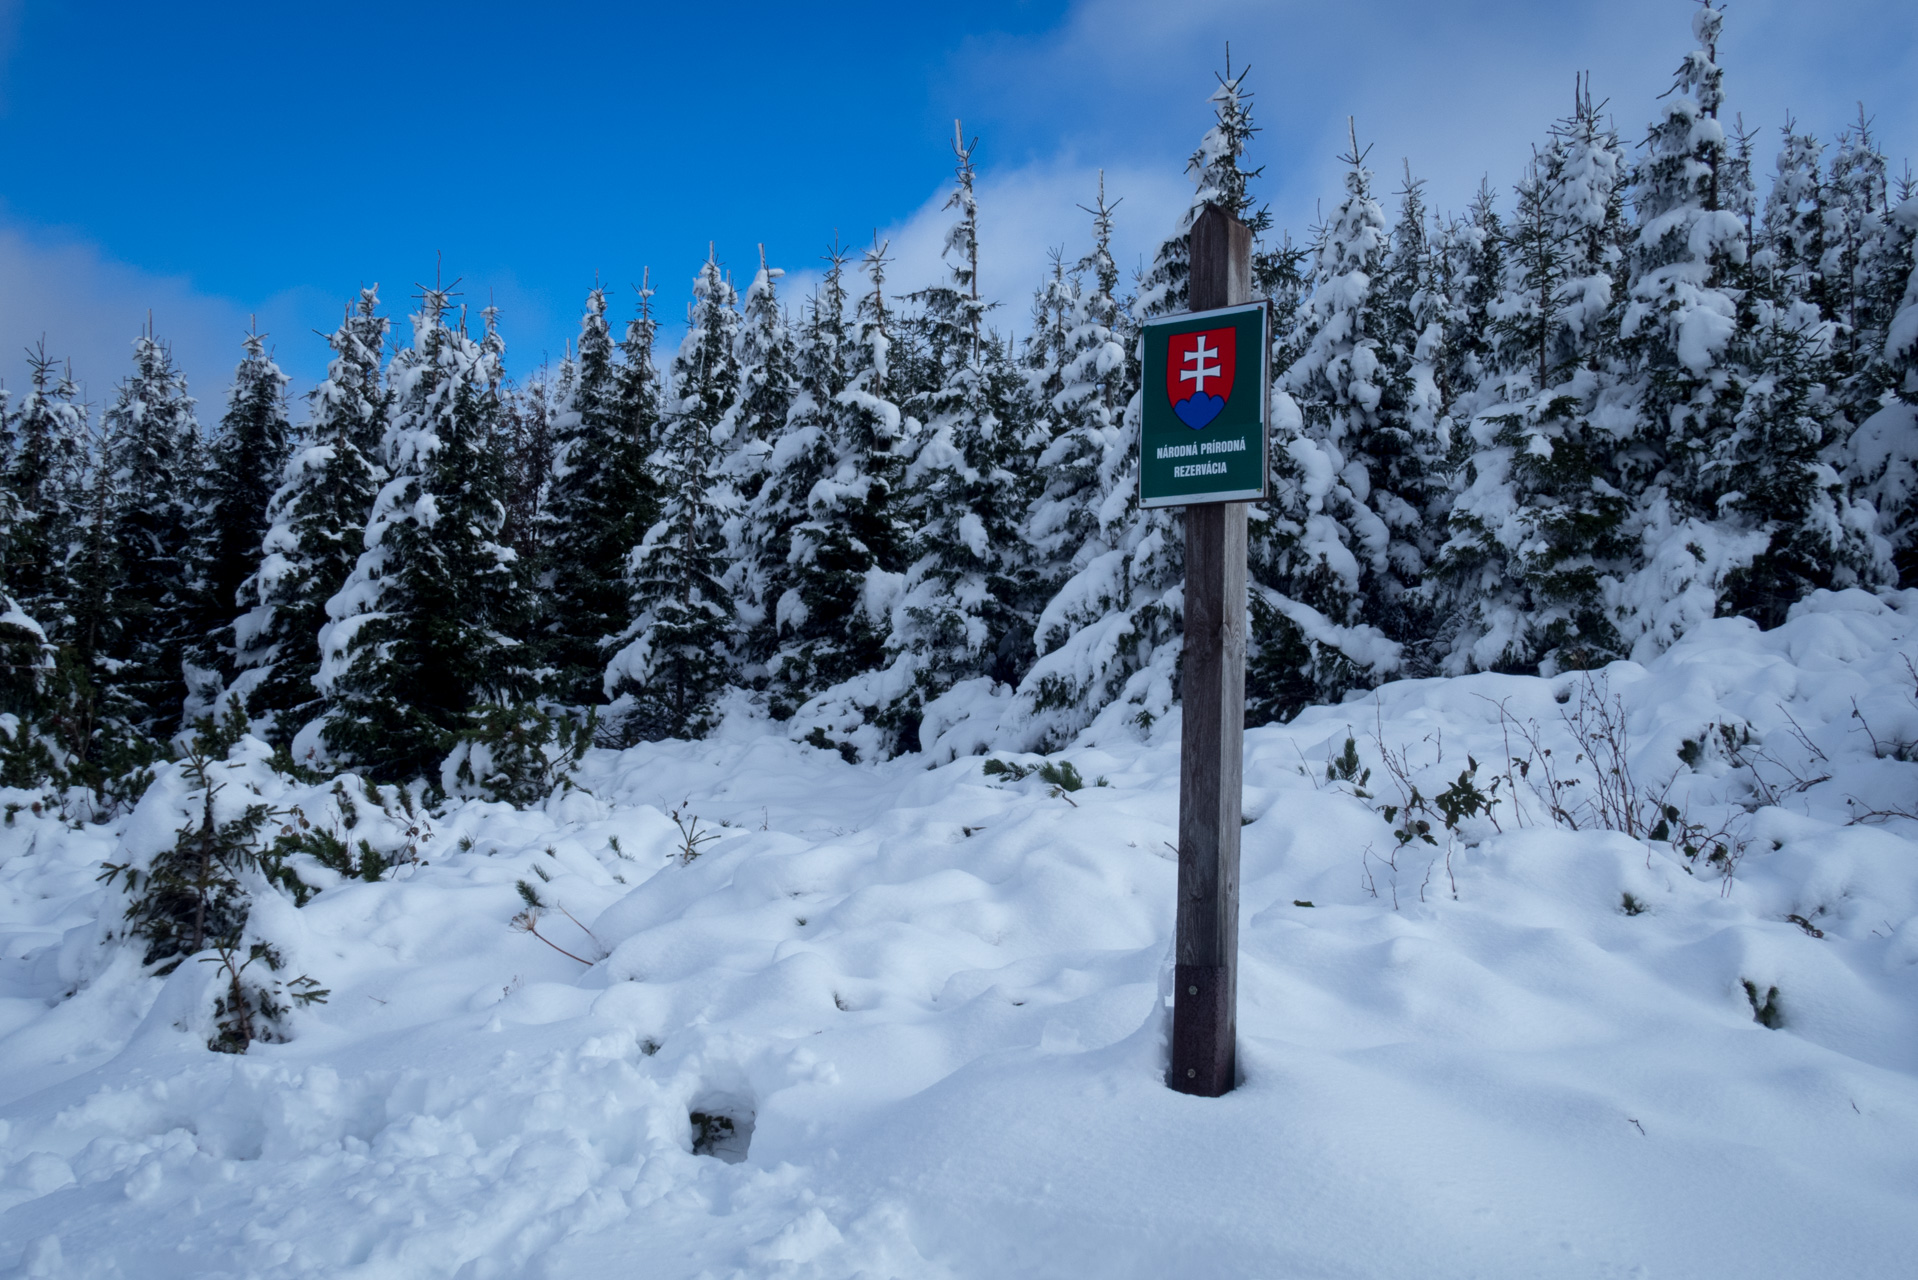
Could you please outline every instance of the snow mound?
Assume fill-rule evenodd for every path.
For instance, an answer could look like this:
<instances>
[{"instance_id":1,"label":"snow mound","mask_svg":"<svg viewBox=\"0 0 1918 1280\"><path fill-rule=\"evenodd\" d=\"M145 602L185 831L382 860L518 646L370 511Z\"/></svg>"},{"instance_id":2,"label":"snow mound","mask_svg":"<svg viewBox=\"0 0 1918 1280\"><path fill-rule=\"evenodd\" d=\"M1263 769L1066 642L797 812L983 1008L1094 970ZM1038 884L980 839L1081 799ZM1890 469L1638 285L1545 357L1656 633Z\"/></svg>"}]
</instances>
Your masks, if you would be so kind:
<instances>
[{"instance_id":1,"label":"snow mound","mask_svg":"<svg viewBox=\"0 0 1918 1280\"><path fill-rule=\"evenodd\" d=\"M330 998L296 1016L294 1038L234 1058L205 1050L208 965L153 978L109 934L119 899L96 877L159 829L83 826L14 806L0 834L0 1274L89 1277L1140 1276L1905 1276L1918 1237L1918 824L1895 813L1918 808L1918 596L1815 595L1777 630L1706 620L1655 661L1545 679L1489 675L1405 682L1247 734L1239 1090L1218 1101L1185 1098L1161 1084L1178 776L1177 712L1151 730L1039 756L855 765L766 731L588 755L573 789L530 811L471 801L387 834L394 865L375 882L306 870L322 891L275 923ZM1597 821L1610 761L1632 779L1633 835ZM318 821L332 791L280 780L257 791ZM269 767L244 743L235 770Z\"/></svg>"}]
</instances>

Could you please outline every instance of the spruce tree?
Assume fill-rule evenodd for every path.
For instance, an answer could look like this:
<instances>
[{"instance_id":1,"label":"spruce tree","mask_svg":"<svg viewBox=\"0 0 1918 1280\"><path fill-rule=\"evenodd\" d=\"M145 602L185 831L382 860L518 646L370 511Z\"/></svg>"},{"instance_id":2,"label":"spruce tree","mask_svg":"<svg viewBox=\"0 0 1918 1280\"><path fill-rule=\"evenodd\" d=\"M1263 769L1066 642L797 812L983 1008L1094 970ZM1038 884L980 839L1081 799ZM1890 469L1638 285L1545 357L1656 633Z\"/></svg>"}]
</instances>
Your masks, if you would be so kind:
<instances>
[{"instance_id":1,"label":"spruce tree","mask_svg":"<svg viewBox=\"0 0 1918 1280\"><path fill-rule=\"evenodd\" d=\"M165 755L165 747L151 735L139 686L126 682L126 675L138 672L115 657L112 650L124 643L125 607L120 597L126 581L121 550L120 496L110 455L98 444L80 452L80 469L70 508L74 528L67 542L65 578L71 591L56 635L61 636L53 682L45 706L56 758L55 784L77 785L92 793L97 817L109 815L137 800L147 781L146 767ZM77 430L86 432L85 406L70 402Z\"/></svg>"},{"instance_id":2,"label":"spruce tree","mask_svg":"<svg viewBox=\"0 0 1918 1280\"><path fill-rule=\"evenodd\" d=\"M1027 535L1033 547L1042 606L1054 599L1068 578L1105 549L1099 509L1106 498L1102 471L1107 453L1121 446L1119 421L1126 395L1125 326L1117 298L1118 270L1109 250L1116 204L1106 203L1102 172L1097 204L1092 209L1094 246L1069 277L1055 269L1049 303L1058 316L1058 332L1050 344L1059 350L1049 363L1057 368L1041 388L1052 431L1036 463L1041 487L1027 514ZM1042 619L1036 641L1040 654L1060 642L1066 633L1062 619L1049 627Z\"/></svg>"},{"instance_id":3,"label":"spruce tree","mask_svg":"<svg viewBox=\"0 0 1918 1280\"><path fill-rule=\"evenodd\" d=\"M1395 315L1387 289L1393 266L1391 236L1355 138L1347 162L1346 195L1317 239L1311 300L1300 314L1299 358L1283 376L1284 401L1275 394L1274 496L1251 542L1252 595L1248 692L1254 719L1288 719L1308 702L1337 700L1349 687L1369 685L1402 669L1406 646L1425 640L1422 582L1426 567L1432 460L1438 449L1430 409L1411 376L1410 309ZM1296 423L1282 422L1294 401L1302 415Z\"/></svg>"},{"instance_id":4,"label":"spruce tree","mask_svg":"<svg viewBox=\"0 0 1918 1280\"><path fill-rule=\"evenodd\" d=\"M1791 606L1813 590L1876 585L1893 572L1875 535L1875 512L1854 502L1832 463L1846 420L1833 409L1829 375L1833 364L1830 326L1806 324L1790 311L1761 303L1755 329L1741 338L1739 356L1756 371L1745 386L1729 432L1713 446L1714 473L1722 489L1718 510L1719 522L1739 534L1765 539L1756 554L1730 570L1719 588L1718 613L1748 617L1768 628L1785 622Z\"/></svg>"},{"instance_id":5,"label":"spruce tree","mask_svg":"<svg viewBox=\"0 0 1918 1280\"><path fill-rule=\"evenodd\" d=\"M1858 121L1838 136L1822 196L1823 238L1820 272L1826 281L1829 318L1837 323L1832 356L1839 379L1860 380L1881 352L1902 279L1888 279L1886 245L1888 240L1890 201L1886 158L1878 148L1861 103ZM1872 390L1867 379L1857 400L1869 400Z\"/></svg>"},{"instance_id":6,"label":"spruce tree","mask_svg":"<svg viewBox=\"0 0 1918 1280\"><path fill-rule=\"evenodd\" d=\"M827 392L836 376L843 380L828 402L826 471L806 496L806 517L792 534L793 594L783 633L784 679L796 699L884 666L887 608L906 569L911 540L900 510L908 434L912 424L895 399L897 380L892 363L896 325L885 296L886 244L876 240L861 258L866 284L857 303L839 375L822 362L819 391Z\"/></svg>"},{"instance_id":7,"label":"spruce tree","mask_svg":"<svg viewBox=\"0 0 1918 1280\"><path fill-rule=\"evenodd\" d=\"M1826 455L1842 446L1843 423L1831 413L1832 376L1845 373L1844 331L1859 321L1849 257L1831 269L1835 240L1828 231L1824 274L1839 285L1837 330L1813 324L1807 311L1766 298L1748 255L1753 201L1747 160L1728 139L1719 116L1724 94L1715 51L1724 13L1702 5L1692 20L1699 46L1681 64L1664 117L1654 125L1634 190L1639 225L1630 260L1632 275L1621 331L1638 383L1644 497L1640 504L1644 565L1622 586L1618 607L1621 628L1639 658L1655 653L1699 621L1719 613L1742 613L1768 625L1782 620L1789 603L1813 588L1873 581L1880 571L1864 513L1855 512Z\"/></svg>"},{"instance_id":8,"label":"spruce tree","mask_svg":"<svg viewBox=\"0 0 1918 1280\"><path fill-rule=\"evenodd\" d=\"M170 821L186 813L173 845L105 865L104 881L124 886L124 937L141 951L143 963L166 975L194 957L216 965L214 1020L208 1049L243 1054L255 1041L276 1042L291 1038L290 1009L323 1002L329 993L309 976L280 979L288 960L252 909L265 898L281 894L298 907L313 891L287 863L286 841L268 845L262 829L276 814L261 792L256 743L246 737L247 719L239 705L229 705L221 722L203 717L142 808L162 810Z\"/></svg>"},{"instance_id":9,"label":"spruce tree","mask_svg":"<svg viewBox=\"0 0 1918 1280\"><path fill-rule=\"evenodd\" d=\"M538 584L542 593L550 590L553 573L548 544L554 533L548 508L553 466L554 440L565 407L561 400L559 376L544 365L522 383L508 386L502 396L501 411L502 448L506 466L507 513L503 536L520 560L529 581ZM546 625L547 614L542 611L535 628L542 631ZM570 371L570 362L561 366L560 374Z\"/></svg>"},{"instance_id":10,"label":"spruce tree","mask_svg":"<svg viewBox=\"0 0 1918 1280\"><path fill-rule=\"evenodd\" d=\"M1234 75L1228 66L1211 98L1217 121L1205 134L1187 166L1198 187L1172 234L1163 241L1140 282L1135 306L1142 315L1173 314L1189 310L1187 284L1190 271L1190 230L1207 204L1215 204L1248 225L1257 236L1270 225L1267 211L1252 212L1246 183L1262 174L1263 168L1244 169L1239 161L1256 129L1252 122L1252 94L1244 88L1249 66Z\"/></svg>"},{"instance_id":11,"label":"spruce tree","mask_svg":"<svg viewBox=\"0 0 1918 1280\"><path fill-rule=\"evenodd\" d=\"M1484 405L1479 397L1491 388L1496 379L1491 353L1495 324L1492 306L1504 283L1507 236L1490 183L1483 180L1464 217L1447 219L1434 240L1435 294L1444 307L1442 358L1436 374L1441 393L1456 422L1466 422ZM1457 432L1452 443L1462 452L1468 444L1465 432Z\"/></svg>"},{"instance_id":12,"label":"spruce tree","mask_svg":"<svg viewBox=\"0 0 1918 1280\"><path fill-rule=\"evenodd\" d=\"M1753 245L1753 284L1778 302L1802 302L1816 309L1820 319L1835 320L1830 287L1824 272L1827 219L1825 183L1821 167L1823 147L1816 137L1799 131L1789 118L1782 131L1772 188L1764 206L1761 236Z\"/></svg>"},{"instance_id":13,"label":"spruce tree","mask_svg":"<svg viewBox=\"0 0 1918 1280\"><path fill-rule=\"evenodd\" d=\"M642 531L634 530L629 510L639 497L629 485L634 471L631 440L621 403L620 372L606 315L606 293L597 287L589 293L571 383L571 403L556 421L550 487L541 524L548 532L550 571L545 596L546 663L553 669L556 694L562 702L585 706L601 701L604 664L602 641L625 623L627 594L621 566Z\"/></svg>"},{"instance_id":14,"label":"spruce tree","mask_svg":"<svg viewBox=\"0 0 1918 1280\"><path fill-rule=\"evenodd\" d=\"M506 518L501 534L503 542L513 548L525 580L536 588L536 602L530 624L534 646L528 653L541 666L541 679L550 687L553 675L551 641L557 610L553 596L560 529L552 511L556 453L561 437L577 426L574 408L579 371L570 340L558 365L544 363L522 382L507 382L500 391L499 446L504 465Z\"/></svg>"},{"instance_id":15,"label":"spruce tree","mask_svg":"<svg viewBox=\"0 0 1918 1280\"><path fill-rule=\"evenodd\" d=\"M804 445L789 434L789 419L801 386L792 336L776 290L784 270L766 267L762 245L760 266L745 295L734 354L740 373L740 394L720 425L722 457L719 471L730 494L729 546L733 569L728 586L739 614L739 652L749 679L762 684L767 678L767 665L778 648L777 602L787 588L791 528L803 516L805 495L767 492L785 452Z\"/></svg>"},{"instance_id":16,"label":"spruce tree","mask_svg":"<svg viewBox=\"0 0 1918 1280\"><path fill-rule=\"evenodd\" d=\"M1058 578L1035 623L1035 663L1017 690L1006 746L1047 752L1061 747L1116 695L1153 651L1147 636L1168 634L1175 613L1151 592L1153 567L1162 571L1175 546L1165 540L1164 513L1142 513L1136 508L1136 456L1128 407L1137 388L1137 324L1117 295L1119 275L1109 249L1117 202L1106 203L1103 176L1093 214L1094 248L1076 266L1083 285L1077 290L1060 391L1053 400L1061 427L1037 464L1045 486L1030 508L1028 527L1046 576ZM1130 576L1147 569L1142 581Z\"/></svg>"},{"instance_id":17,"label":"spruce tree","mask_svg":"<svg viewBox=\"0 0 1918 1280\"><path fill-rule=\"evenodd\" d=\"M673 362L672 400L653 465L663 493L661 515L628 558L629 622L605 671L605 689L614 702L608 717L611 736L620 744L670 737L700 737L712 727L719 697L734 676L734 612L724 581L722 513L717 506L718 427L739 394L739 371L733 348L739 324L735 291L711 255L696 279L688 331Z\"/></svg>"},{"instance_id":18,"label":"spruce tree","mask_svg":"<svg viewBox=\"0 0 1918 1280\"><path fill-rule=\"evenodd\" d=\"M22 790L53 789L67 779L60 743L52 732L55 706L51 695L58 666L57 653L43 626L10 597L0 594L0 786Z\"/></svg>"},{"instance_id":19,"label":"spruce tree","mask_svg":"<svg viewBox=\"0 0 1918 1280\"><path fill-rule=\"evenodd\" d=\"M382 359L390 322L379 314L376 285L362 289L328 342L333 353L326 379L308 395L309 418L265 511L269 525L254 572L239 595L249 609L234 625L236 679L232 689L261 723L260 733L275 746L289 746L295 734L323 710L316 681L321 665L320 633L328 620L326 603L340 591L364 551L366 525L386 474L377 459L387 429L392 396L382 379Z\"/></svg>"},{"instance_id":20,"label":"spruce tree","mask_svg":"<svg viewBox=\"0 0 1918 1280\"><path fill-rule=\"evenodd\" d=\"M1258 231L1269 221L1263 211L1254 213L1247 183L1260 172L1240 164L1255 129L1244 68L1235 76L1228 69L1209 101L1216 117L1186 166L1196 181L1193 199L1159 247L1127 315L1114 306L1112 332L1125 354L1119 366L1094 353L1091 368L1104 370L1099 399L1111 397L1124 405L1098 465L1097 535L1075 552L1076 569L1040 613L1036 628L1039 657L1022 680L1005 720L1008 744L1053 750L1105 717L1142 733L1170 710L1175 699L1183 585L1183 539L1174 510L1140 510L1138 441L1142 409L1138 361L1138 322L1186 308L1190 228L1208 203L1216 204ZM1095 298L1112 299L1117 274L1095 264ZM1095 214L1095 234L1101 237L1109 211Z\"/></svg>"},{"instance_id":21,"label":"spruce tree","mask_svg":"<svg viewBox=\"0 0 1918 1280\"><path fill-rule=\"evenodd\" d=\"M187 692L184 663L195 615L191 573L192 536L195 526L194 483L199 467L200 440L193 401L167 347L147 331L134 342L134 372L120 383L114 403L104 414L108 540L114 564L98 566L112 578L111 602L93 622L100 627L96 650L114 665L114 681L129 700L135 726L152 737L166 738L179 728Z\"/></svg>"},{"instance_id":22,"label":"spruce tree","mask_svg":"<svg viewBox=\"0 0 1918 1280\"><path fill-rule=\"evenodd\" d=\"M244 355L235 373L226 411L207 449L197 484L193 556L197 633L188 651L198 687L193 690L193 710L210 706L237 673L236 618L249 611L254 602L243 599L242 587L259 569L264 538L273 524L268 504L280 489L291 448L292 429L288 420L285 389L288 380L267 353L263 335L250 331L243 340Z\"/></svg>"},{"instance_id":23,"label":"spruce tree","mask_svg":"<svg viewBox=\"0 0 1918 1280\"><path fill-rule=\"evenodd\" d=\"M947 282L916 293L939 380L914 406L926 430L907 474L912 559L887 643L911 672L911 685L896 696L887 712L906 747L917 740L921 708L962 681L981 678L1012 684L1029 662L1030 622L1019 607L1026 592L1022 521L1029 468L1022 465L1018 426L1008 415L1017 376L997 338L984 329L987 304L978 291L977 209L972 159L977 141L967 145L955 122L956 185L946 207L958 214L946 238Z\"/></svg>"},{"instance_id":24,"label":"spruce tree","mask_svg":"<svg viewBox=\"0 0 1918 1280\"><path fill-rule=\"evenodd\" d=\"M322 633L321 687L329 702L320 735L335 759L385 781L437 780L440 761L488 704L517 701L529 694L530 672L517 636L528 615L527 592L515 554L500 541L505 515L505 471L498 449L497 339L480 344L448 323L449 291L423 288L410 358L395 361L394 405L382 452L389 475L366 526L364 551L340 592L328 604L329 623Z\"/></svg>"},{"instance_id":25,"label":"spruce tree","mask_svg":"<svg viewBox=\"0 0 1918 1280\"><path fill-rule=\"evenodd\" d=\"M62 372L41 346L28 352L29 382L17 408L7 414L0 399L0 419L5 419L4 527L0 529L0 575L10 596L26 611L63 638L70 638L73 605L69 561L85 499L80 487L85 469L86 417L70 375Z\"/></svg>"},{"instance_id":26,"label":"spruce tree","mask_svg":"<svg viewBox=\"0 0 1918 1280\"><path fill-rule=\"evenodd\" d=\"M759 637L747 636L751 652L765 652L769 712L780 721L790 717L797 706L842 673L826 674L818 646L836 647L859 620L840 605L842 596L856 600L862 583L849 581L850 595L838 589L849 566L818 555L820 537L850 536L846 530L810 525L815 495L830 503L837 493L820 493L820 483L836 472L839 456L834 427L840 409L835 400L848 384L853 350L844 277L848 254L835 242L824 258L828 268L808 305L796 349L797 386L777 448L769 459L766 477L747 513L748 543L758 554L756 577L762 597Z\"/></svg>"},{"instance_id":27,"label":"spruce tree","mask_svg":"<svg viewBox=\"0 0 1918 1280\"><path fill-rule=\"evenodd\" d=\"M1730 435L1744 378L1731 365L1747 247L1744 220L1721 199L1721 175L1728 162L1727 138L1718 114L1723 101L1722 72L1714 57L1724 12L1701 5L1691 23L1699 46L1682 60L1662 115L1652 126L1631 190L1637 225L1628 254L1629 277L1620 334L1636 386L1639 416L1622 488L1638 495L1635 519L1642 531L1641 566L1624 585L1616 610L1622 638L1640 658L1657 652L1698 621L1714 615L1723 578L1762 549L1761 537L1726 537L1716 522L1715 444Z\"/></svg>"},{"instance_id":28,"label":"spruce tree","mask_svg":"<svg viewBox=\"0 0 1918 1280\"><path fill-rule=\"evenodd\" d=\"M608 534L608 546L623 539L628 550L639 542L658 517L662 498L661 486L650 470L650 459L660 444L664 387L653 355L658 325L651 312L652 289L648 271L637 288L638 311L629 322L620 344L620 359L615 372L615 401L620 424L616 483L624 497L618 508L623 525Z\"/></svg>"},{"instance_id":29,"label":"spruce tree","mask_svg":"<svg viewBox=\"0 0 1918 1280\"><path fill-rule=\"evenodd\" d=\"M1049 270L1033 293L1029 330L1019 345L1030 434L1036 447L1042 451L1062 428L1054 400L1063 389L1068 339L1081 285L1077 270L1067 272L1062 245L1048 250Z\"/></svg>"},{"instance_id":30,"label":"spruce tree","mask_svg":"<svg viewBox=\"0 0 1918 1280\"><path fill-rule=\"evenodd\" d=\"M1622 410L1616 364L1616 299L1621 260L1625 164L1618 140L1582 88L1573 115L1559 122L1518 187L1515 213L1507 229L1498 290L1491 302L1479 414L1470 427L1463 491L1454 503L1435 590L1446 624L1441 669L1453 674L1471 670L1555 670L1597 666L1623 654L1606 595L1632 563L1627 501L1611 423Z\"/></svg>"},{"instance_id":31,"label":"spruce tree","mask_svg":"<svg viewBox=\"0 0 1918 1280\"><path fill-rule=\"evenodd\" d=\"M28 351L29 383L17 409L8 412L6 391L0 389L0 590L0 713L14 718L0 724L0 784L27 789L88 782L87 760L98 752L90 737L95 696L86 658L74 649L75 585L71 570L72 546L81 533L86 422L72 383L41 347Z\"/></svg>"},{"instance_id":32,"label":"spruce tree","mask_svg":"<svg viewBox=\"0 0 1918 1280\"><path fill-rule=\"evenodd\" d=\"M1398 220L1393 229L1379 300L1381 351L1387 355L1402 399L1396 410L1395 445L1384 451L1386 485L1417 514L1418 532L1407 537L1423 564L1429 564L1442 538L1436 535L1449 505L1448 456L1452 450L1451 390L1446 383L1446 319L1453 307L1431 238L1421 179L1415 178L1406 160ZM1397 626L1408 644L1423 648L1434 629L1428 594L1420 590L1406 605ZM1422 657L1417 666L1429 670L1429 662Z\"/></svg>"}]
</instances>

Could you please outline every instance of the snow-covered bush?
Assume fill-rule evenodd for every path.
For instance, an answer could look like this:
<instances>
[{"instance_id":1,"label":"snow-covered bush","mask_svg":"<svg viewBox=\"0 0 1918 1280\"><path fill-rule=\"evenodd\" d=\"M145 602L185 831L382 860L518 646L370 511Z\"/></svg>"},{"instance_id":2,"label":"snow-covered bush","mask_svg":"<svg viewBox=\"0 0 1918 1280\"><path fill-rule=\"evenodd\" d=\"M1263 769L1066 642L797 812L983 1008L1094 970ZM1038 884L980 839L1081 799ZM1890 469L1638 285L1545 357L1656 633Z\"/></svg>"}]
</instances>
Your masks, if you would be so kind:
<instances>
[{"instance_id":1,"label":"snow-covered bush","mask_svg":"<svg viewBox=\"0 0 1918 1280\"><path fill-rule=\"evenodd\" d=\"M244 708L233 702L222 721L203 720L174 763L163 767L129 823L135 846L155 833L156 824L183 817L171 844L141 850L130 846L126 861L105 863L103 878L124 891L124 942L142 949L141 962L160 975L171 974L189 959L218 965L209 1049L243 1054L253 1042L288 1039L291 1008L322 1001L328 993L307 975L282 980L287 958L274 939L263 936L253 914L262 897L280 894L299 906L313 891L289 864L283 844L269 844L263 830L277 812L258 785L270 747L248 736Z\"/></svg>"},{"instance_id":2,"label":"snow-covered bush","mask_svg":"<svg viewBox=\"0 0 1918 1280\"><path fill-rule=\"evenodd\" d=\"M469 724L441 768L441 788L450 796L501 801L524 807L537 803L567 782L587 748L592 745L598 722L596 711L577 717L565 709L529 705L485 704L473 712Z\"/></svg>"}]
</instances>

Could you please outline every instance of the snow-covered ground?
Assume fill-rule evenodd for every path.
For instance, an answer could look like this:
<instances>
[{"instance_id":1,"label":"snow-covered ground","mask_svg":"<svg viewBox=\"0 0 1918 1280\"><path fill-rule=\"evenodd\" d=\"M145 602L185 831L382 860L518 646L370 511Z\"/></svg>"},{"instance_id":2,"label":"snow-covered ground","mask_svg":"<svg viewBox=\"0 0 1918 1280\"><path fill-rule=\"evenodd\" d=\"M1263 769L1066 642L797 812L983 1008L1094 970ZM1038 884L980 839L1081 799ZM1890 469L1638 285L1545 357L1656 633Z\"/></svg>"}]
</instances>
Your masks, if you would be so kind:
<instances>
[{"instance_id":1,"label":"snow-covered ground","mask_svg":"<svg viewBox=\"0 0 1918 1280\"><path fill-rule=\"evenodd\" d=\"M1178 721L1064 752L1086 787L986 778L977 757L929 770L911 757L872 768L738 724L716 741L590 755L573 791L533 813L468 802L394 837L418 854L374 884L304 867L324 889L303 908L269 901L263 925L331 996L296 1016L297 1036L238 1057L208 1052L211 966L144 977L131 950L99 942L122 900L96 880L102 866L169 840L182 784L164 778L130 820L78 831L20 812L0 839L0 1275L90 1277L1342 1277L1909 1276L1918 1250L1918 822L1857 814L1918 806L1918 676L1918 593L1880 599L1819 595L1773 633L1727 619L1704 626L1651 666L1615 665L1601 681L1488 676L1410 683L1247 735L1239 1090L1218 1101L1173 1094L1161 1082L1174 870ZM1728 827L1735 868L1593 825L1595 778L1565 717L1595 717L1621 699L1631 775L1700 832ZM1466 772L1500 803L1401 848L1379 806L1403 802L1384 752L1431 798ZM326 789L264 782L275 802L324 822L346 802ZM736 1117L732 1158L693 1153L692 1111ZM718 835L686 862L673 813ZM532 934L516 927L524 880L546 906ZM1350 735L1361 776L1327 780ZM259 754L243 743L232 768L259 778ZM1571 822L1548 815L1549 771Z\"/></svg>"}]
</instances>

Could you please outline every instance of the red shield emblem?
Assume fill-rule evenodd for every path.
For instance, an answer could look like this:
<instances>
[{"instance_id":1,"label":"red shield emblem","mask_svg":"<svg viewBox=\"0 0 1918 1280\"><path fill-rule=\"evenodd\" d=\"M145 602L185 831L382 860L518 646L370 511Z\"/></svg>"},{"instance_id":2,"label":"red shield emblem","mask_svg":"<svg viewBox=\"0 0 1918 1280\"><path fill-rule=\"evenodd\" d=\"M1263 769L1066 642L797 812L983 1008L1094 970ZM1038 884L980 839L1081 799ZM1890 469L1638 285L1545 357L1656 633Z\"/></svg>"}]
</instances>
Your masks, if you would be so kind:
<instances>
[{"instance_id":1,"label":"red shield emblem","mask_svg":"<svg viewBox=\"0 0 1918 1280\"><path fill-rule=\"evenodd\" d=\"M1197 332L1174 335L1170 338L1166 371L1168 400L1176 416L1194 431L1203 428L1218 416L1231 396L1236 370L1236 328L1225 327Z\"/></svg>"}]
</instances>

